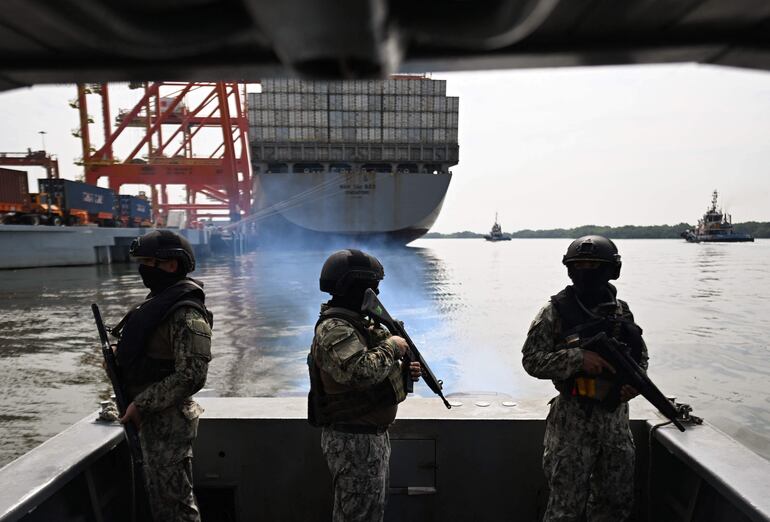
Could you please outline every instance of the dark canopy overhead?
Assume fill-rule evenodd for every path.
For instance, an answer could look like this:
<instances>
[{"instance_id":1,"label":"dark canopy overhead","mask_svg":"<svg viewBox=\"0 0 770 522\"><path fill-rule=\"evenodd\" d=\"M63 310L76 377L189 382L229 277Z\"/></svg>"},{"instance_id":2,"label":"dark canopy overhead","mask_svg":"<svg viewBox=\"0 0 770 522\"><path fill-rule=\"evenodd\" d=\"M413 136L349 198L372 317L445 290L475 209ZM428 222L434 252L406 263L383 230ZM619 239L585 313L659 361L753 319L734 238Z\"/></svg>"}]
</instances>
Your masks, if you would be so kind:
<instances>
[{"instance_id":1,"label":"dark canopy overhead","mask_svg":"<svg viewBox=\"0 0 770 522\"><path fill-rule=\"evenodd\" d=\"M290 73L313 78L377 77L395 71L425 71L636 63L695 62L770 69L770 1L762 0L261 0L4 0L0 28L0 88L42 83L142 80L253 80Z\"/></svg>"}]
</instances>

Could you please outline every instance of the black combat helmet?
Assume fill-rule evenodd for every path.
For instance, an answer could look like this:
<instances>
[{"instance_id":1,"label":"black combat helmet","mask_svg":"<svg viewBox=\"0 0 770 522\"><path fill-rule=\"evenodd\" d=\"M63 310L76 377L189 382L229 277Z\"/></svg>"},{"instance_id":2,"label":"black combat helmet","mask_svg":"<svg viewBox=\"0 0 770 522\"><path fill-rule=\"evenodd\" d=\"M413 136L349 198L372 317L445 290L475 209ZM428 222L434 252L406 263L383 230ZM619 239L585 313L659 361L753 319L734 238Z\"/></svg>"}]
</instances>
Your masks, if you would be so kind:
<instances>
[{"instance_id":1,"label":"black combat helmet","mask_svg":"<svg viewBox=\"0 0 770 522\"><path fill-rule=\"evenodd\" d=\"M192 247L186 238L168 230L155 230L133 240L130 247L129 252L132 257L144 257L162 259L177 259L180 266L179 272L189 273L195 270L195 259Z\"/></svg>"},{"instance_id":2,"label":"black combat helmet","mask_svg":"<svg viewBox=\"0 0 770 522\"><path fill-rule=\"evenodd\" d=\"M613 268L609 274L609 279L618 279L620 274L621 264L621 257L616 246L610 239L597 235L587 235L574 240L569 246L566 253L563 257L562 263L570 269L570 264L579 261L591 261L611 264Z\"/></svg>"},{"instance_id":3,"label":"black combat helmet","mask_svg":"<svg viewBox=\"0 0 770 522\"><path fill-rule=\"evenodd\" d=\"M365 281L378 282L384 278L384 270L382 265L375 257L356 249L347 249L335 252L328 257L323 266L320 276L320 290L337 296L346 294L355 281Z\"/></svg>"}]
</instances>

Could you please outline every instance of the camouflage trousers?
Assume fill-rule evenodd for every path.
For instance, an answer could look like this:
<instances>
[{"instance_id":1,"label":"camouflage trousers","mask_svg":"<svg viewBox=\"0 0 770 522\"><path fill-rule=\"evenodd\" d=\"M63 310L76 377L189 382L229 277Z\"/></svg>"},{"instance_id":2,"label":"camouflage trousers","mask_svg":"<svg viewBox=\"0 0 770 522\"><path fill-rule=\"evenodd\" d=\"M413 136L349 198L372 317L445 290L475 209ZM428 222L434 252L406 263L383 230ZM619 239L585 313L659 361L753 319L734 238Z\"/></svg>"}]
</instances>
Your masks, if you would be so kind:
<instances>
[{"instance_id":1,"label":"camouflage trousers","mask_svg":"<svg viewBox=\"0 0 770 522\"><path fill-rule=\"evenodd\" d=\"M200 522L200 514L193 491L192 450L192 443L196 434L198 419L185 419L183 413L176 408L145 417L139 434L144 458L144 478L150 511L155 522Z\"/></svg>"},{"instance_id":2,"label":"camouflage trousers","mask_svg":"<svg viewBox=\"0 0 770 522\"><path fill-rule=\"evenodd\" d=\"M382 434L354 434L335 431L329 428L323 428L321 438L321 447L332 475L334 492L333 522L382 522L384 515L389 478L390 442L387 432Z\"/></svg>"},{"instance_id":3,"label":"camouflage trousers","mask_svg":"<svg viewBox=\"0 0 770 522\"><path fill-rule=\"evenodd\" d=\"M622 522L628 520L633 510L634 498L634 471L635 449L628 425L628 413L627 404L623 404L614 412L608 412L598 407L586 411L576 400L559 397L553 403L547 420L543 464L544 471L550 491L544 522L578 522L585 510L587 522Z\"/></svg>"}]
</instances>

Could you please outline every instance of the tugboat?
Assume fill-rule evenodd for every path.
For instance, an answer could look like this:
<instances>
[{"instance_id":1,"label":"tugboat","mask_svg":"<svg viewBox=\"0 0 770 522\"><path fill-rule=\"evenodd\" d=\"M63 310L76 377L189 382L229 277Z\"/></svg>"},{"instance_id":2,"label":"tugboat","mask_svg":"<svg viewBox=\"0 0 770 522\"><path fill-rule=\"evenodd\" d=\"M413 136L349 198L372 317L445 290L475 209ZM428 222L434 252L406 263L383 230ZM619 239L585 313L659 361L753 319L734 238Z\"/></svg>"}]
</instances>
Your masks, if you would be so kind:
<instances>
[{"instance_id":1,"label":"tugboat","mask_svg":"<svg viewBox=\"0 0 770 522\"><path fill-rule=\"evenodd\" d=\"M686 241L695 243L704 242L753 242L754 238L748 234L735 232L734 227L731 221L731 215L722 212L722 210L717 210L718 191L713 190L711 206L699 221L696 228L683 231L681 235Z\"/></svg>"},{"instance_id":2,"label":"tugboat","mask_svg":"<svg viewBox=\"0 0 770 522\"><path fill-rule=\"evenodd\" d=\"M489 234L484 235L484 238L488 241L507 241L511 240L510 235L504 234L498 221L497 212L495 216L495 221L493 225Z\"/></svg>"}]
</instances>

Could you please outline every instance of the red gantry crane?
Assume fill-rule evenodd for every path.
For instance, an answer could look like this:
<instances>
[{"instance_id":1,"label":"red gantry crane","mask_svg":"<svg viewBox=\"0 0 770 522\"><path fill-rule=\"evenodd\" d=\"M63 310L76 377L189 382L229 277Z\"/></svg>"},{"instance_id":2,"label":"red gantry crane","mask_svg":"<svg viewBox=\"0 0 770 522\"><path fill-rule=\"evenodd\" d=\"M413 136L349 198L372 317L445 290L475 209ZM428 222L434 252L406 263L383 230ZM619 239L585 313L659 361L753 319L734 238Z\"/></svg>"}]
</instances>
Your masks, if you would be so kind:
<instances>
[{"instance_id":1,"label":"red gantry crane","mask_svg":"<svg viewBox=\"0 0 770 522\"><path fill-rule=\"evenodd\" d=\"M33 151L28 148L26 152L0 152L0 166L39 166L46 169L47 178L59 178L59 171L57 158L43 150Z\"/></svg>"},{"instance_id":2,"label":"red gantry crane","mask_svg":"<svg viewBox=\"0 0 770 522\"><path fill-rule=\"evenodd\" d=\"M150 185L155 218L164 222L170 210L186 210L189 222L204 218L229 216L232 222L238 221L251 207L251 181L247 134L248 129L245 85L233 82L197 82L193 83L157 82L129 85L144 90L144 95L132 109L118 114L113 131L107 84L78 85L78 96L75 106L80 110L80 132L86 183L96 184L101 177L107 177L110 188L118 193L123 184ZM104 143L98 150L92 147L89 131L88 93L101 97ZM203 156L196 155L194 145L204 139L205 128L222 129L217 134L214 151ZM183 185L186 190L186 202L170 203L168 185ZM129 141L131 152L120 161L113 152L116 142L122 136ZM139 139L127 132L127 128L140 128L143 132ZM189 108L184 100L194 98L195 107ZM209 131L206 145L210 150L212 138ZM198 202L201 194L213 202Z\"/></svg>"}]
</instances>

